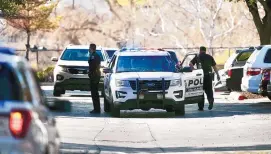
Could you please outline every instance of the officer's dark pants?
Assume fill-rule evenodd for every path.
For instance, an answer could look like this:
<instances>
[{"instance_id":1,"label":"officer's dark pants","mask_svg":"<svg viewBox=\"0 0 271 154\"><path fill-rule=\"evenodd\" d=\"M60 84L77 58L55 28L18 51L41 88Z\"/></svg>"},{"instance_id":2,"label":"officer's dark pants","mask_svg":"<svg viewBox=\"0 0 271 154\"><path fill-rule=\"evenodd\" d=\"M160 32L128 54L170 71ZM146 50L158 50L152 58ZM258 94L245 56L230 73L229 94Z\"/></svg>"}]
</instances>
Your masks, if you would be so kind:
<instances>
[{"instance_id":1,"label":"officer's dark pants","mask_svg":"<svg viewBox=\"0 0 271 154\"><path fill-rule=\"evenodd\" d=\"M95 76L91 76L90 81L91 94L93 105L95 111L99 111L101 110L100 107L100 101L98 87L99 87L100 75L93 75Z\"/></svg>"},{"instance_id":2,"label":"officer's dark pants","mask_svg":"<svg viewBox=\"0 0 271 154\"><path fill-rule=\"evenodd\" d=\"M207 97L209 104L214 102L213 91L213 86L212 84L213 78L211 74L209 75L204 75L204 77L203 88L207 96ZM198 102L198 107L200 108L204 108L204 101L203 101L199 103Z\"/></svg>"}]
</instances>

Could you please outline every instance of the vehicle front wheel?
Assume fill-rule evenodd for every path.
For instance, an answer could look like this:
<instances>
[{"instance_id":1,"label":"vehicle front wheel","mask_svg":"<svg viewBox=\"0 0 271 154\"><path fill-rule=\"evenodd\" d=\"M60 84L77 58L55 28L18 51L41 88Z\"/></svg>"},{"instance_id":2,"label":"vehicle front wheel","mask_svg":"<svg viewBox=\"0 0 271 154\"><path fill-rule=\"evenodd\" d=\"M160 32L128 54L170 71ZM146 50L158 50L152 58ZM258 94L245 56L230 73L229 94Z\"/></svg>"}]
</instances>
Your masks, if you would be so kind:
<instances>
[{"instance_id":1,"label":"vehicle front wheel","mask_svg":"<svg viewBox=\"0 0 271 154\"><path fill-rule=\"evenodd\" d=\"M175 115L181 115L181 116L185 115L185 105L183 104L179 104L181 105L176 106L175 111Z\"/></svg>"},{"instance_id":2,"label":"vehicle front wheel","mask_svg":"<svg viewBox=\"0 0 271 154\"><path fill-rule=\"evenodd\" d=\"M110 112L110 104L108 100L104 97L104 112Z\"/></svg>"},{"instance_id":3,"label":"vehicle front wheel","mask_svg":"<svg viewBox=\"0 0 271 154\"><path fill-rule=\"evenodd\" d=\"M165 111L170 112L174 112L174 109L171 107L165 109L167 110Z\"/></svg>"},{"instance_id":4,"label":"vehicle front wheel","mask_svg":"<svg viewBox=\"0 0 271 154\"><path fill-rule=\"evenodd\" d=\"M55 97L59 97L61 95L61 91L57 90L55 90L54 89L53 94Z\"/></svg>"},{"instance_id":5,"label":"vehicle front wheel","mask_svg":"<svg viewBox=\"0 0 271 154\"><path fill-rule=\"evenodd\" d=\"M120 108L118 107L119 106L113 103L109 106L111 106L111 115L114 117L120 117Z\"/></svg>"},{"instance_id":6,"label":"vehicle front wheel","mask_svg":"<svg viewBox=\"0 0 271 154\"><path fill-rule=\"evenodd\" d=\"M61 94L65 94L65 90L61 90Z\"/></svg>"}]
</instances>

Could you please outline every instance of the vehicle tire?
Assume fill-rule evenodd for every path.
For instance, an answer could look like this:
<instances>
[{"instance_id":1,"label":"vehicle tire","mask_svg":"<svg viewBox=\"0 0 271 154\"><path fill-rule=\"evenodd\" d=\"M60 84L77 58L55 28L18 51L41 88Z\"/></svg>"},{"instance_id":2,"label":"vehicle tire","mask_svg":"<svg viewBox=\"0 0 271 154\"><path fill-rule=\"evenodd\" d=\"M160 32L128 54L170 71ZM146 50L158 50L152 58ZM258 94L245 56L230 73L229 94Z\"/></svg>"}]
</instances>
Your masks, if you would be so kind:
<instances>
[{"instance_id":1,"label":"vehicle tire","mask_svg":"<svg viewBox=\"0 0 271 154\"><path fill-rule=\"evenodd\" d=\"M183 104L178 105L175 109L175 115L183 115L181 116L185 115L185 105Z\"/></svg>"},{"instance_id":2,"label":"vehicle tire","mask_svg":"<svg viewBox=\"0 0 271 154\"><path fill-rule=\"evenodd\" d=\"M110 103L111 109L111 115L114 117L120 117L120 108L116 105L113 103L111 105Z\"/></svg>"},{"instance_id":3,"label":"vehicle tire","mask_svg":"<svg viewBox=\"0 0 271 154\"><path fill-rule=\"evenodd\" d=\"M110 104L108 100L104 97L104 112L110 112Z\"/></svg>"},{"instance_id":4,"label":"vehicle tire","mask_svg":"<svg viewBox=\"0 0 271 154\"><path fill-rule=\"evenodd\" d=\"M170 112L174 112L174 109L171 107L165 109L167 110L165 111Z\"/></svg>"},{"instance_id":5,"label":"vehicle tire","mask_svg":"<svg viewBox=\"0 0 271 154\"><path fill-rule=\"evenodd\" d=\"M104 90L101 90L101 97L104 97L105 95L105 94Z\"/></svg>"},{"instance_id":6,"label":"vehicle tire","mask_svg":"<svg viewBox=\"0 0 271 154\"><path fill-rule=\"evenodd\" d=\"M61 95L61 91L55 90L53 92L53 96L58 97Z\"/></svg>"},{"instance_id":7,"label":"vehicle tire","mask_svg":"<svg viewBox=\"0 0 271 154\"><path fill-rule=\"evenodd\" d=\"M61 94L65 94L65 90L61 90Z\"/></svg>"}]
</instances>

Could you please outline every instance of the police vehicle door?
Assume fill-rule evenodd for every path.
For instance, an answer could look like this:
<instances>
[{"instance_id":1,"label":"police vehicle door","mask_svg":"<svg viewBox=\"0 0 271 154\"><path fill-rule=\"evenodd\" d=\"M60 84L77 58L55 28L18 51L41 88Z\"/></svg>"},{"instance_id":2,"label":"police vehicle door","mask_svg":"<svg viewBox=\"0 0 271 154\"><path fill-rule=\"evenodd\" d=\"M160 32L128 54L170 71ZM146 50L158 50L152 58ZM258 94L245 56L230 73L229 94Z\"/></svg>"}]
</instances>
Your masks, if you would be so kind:
<instances>
[{"instance_id":1,"label":"police vehicle door","mask_svg":"<svg viewBox=\"0 0 271 154\"><path fill-rule=\"evenodd\" d=\"M104 91L106 96L109 96L110 82L110 80L112 73L106 73L104 77ZM108 67L112 69L112 71L116 60L116 56L114 55L112 58L112 59L109 64Z\"/></svg>"},{"instance_id":2,"label":"police vehicle door","mask_svg":"<svg viewBox=\"0 0 271 154\"><path fill-rule=\"evenodd\" d=\"M203 71L201 68L200 64L199 63L194 65L194 70L191 72L184 72L184 79L186 92L185 93L185 97L191 97L200 96L204 94L203 87ZM187 67L192 59L198 55L196 54L187 54L184 59L182 63L182 67Z\"/></svg>"}]
</instances>

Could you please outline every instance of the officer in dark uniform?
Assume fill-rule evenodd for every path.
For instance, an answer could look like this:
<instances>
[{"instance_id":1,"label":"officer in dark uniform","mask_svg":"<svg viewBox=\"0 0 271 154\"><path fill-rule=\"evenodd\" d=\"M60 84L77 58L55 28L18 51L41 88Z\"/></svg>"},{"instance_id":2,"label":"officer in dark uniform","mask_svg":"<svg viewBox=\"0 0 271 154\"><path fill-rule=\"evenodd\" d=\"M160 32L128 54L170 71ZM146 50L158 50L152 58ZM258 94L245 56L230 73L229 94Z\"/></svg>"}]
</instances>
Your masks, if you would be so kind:
<instances>
[{"instance_id":1,"label":"officer in dark uniform","mask_svg":"<svg viewBox=\"0 0 271 154\"><path fill-rule=\"evenodd\" d=\"M101 60L100 56L96 53L96 45L94 44L90 44L89 48L89 52L90 54L88 62L89 64L89 74L88 74L90 79L90 83L91 93L94 109L93 111L90 111L90 113L100 113L101 109L100 108L100 101L98 89L99 83L101 76L100 68Z\"/></svg>"},{"instance_id":2,"label":"officer in dark uniform","mask_svg":"<svg viewBox=\"0 0 271 154\"><path fill-rule=\"evenodd\" d=\"M204 73L204 77L203 88L207 96L208 102L209 102L209 106L208 108L210 111L213 107L214 100L212 84L214 74L212 70L213 67L213 69L217 75L217 80L220 81L220 77L217 70L216 63L214 59L211 55L207 54L206 53L206 48L202 46L200 49L199 55L193 58L190 63L191 68L194 68L194 65L198 63L200 63L202 67ZM203 111L204 105L204 101L200 103L198 103L199 111Z\"/></svg>"}]
</instances>

